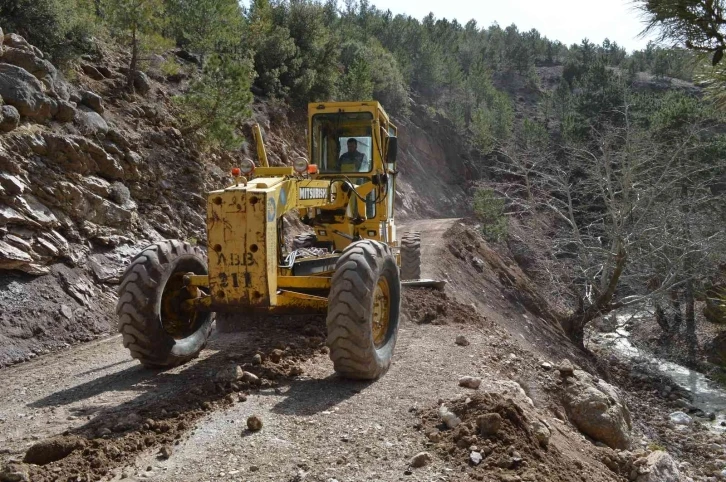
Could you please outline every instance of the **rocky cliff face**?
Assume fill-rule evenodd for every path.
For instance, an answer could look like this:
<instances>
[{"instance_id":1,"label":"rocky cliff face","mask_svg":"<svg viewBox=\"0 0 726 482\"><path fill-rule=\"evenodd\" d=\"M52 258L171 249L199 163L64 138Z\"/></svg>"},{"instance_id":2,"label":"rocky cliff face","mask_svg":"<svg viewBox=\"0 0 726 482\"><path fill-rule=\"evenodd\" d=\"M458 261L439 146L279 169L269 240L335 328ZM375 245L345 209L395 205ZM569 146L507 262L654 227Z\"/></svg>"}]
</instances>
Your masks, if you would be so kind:
<instances>
[{"instance_id":1,"label":"rocky cliff face","mask_svg":"<svg viewBox=\"0 0 726 482\"><path fill-rule=\"evenodd\" d=\"M74 80L70 83L45 57L42 52L17 35L0 33L0 295L0 366L28 359L48 350L115 331L115 286L127 261L147 243L166 238L187 239L204 244L205 192L229 183L227 174L237 158L248 154L249 146L234 154L213 150L202 151L195 141L181 135L171 97L184 89L185 75L164 76L158 67L165 61L194 64L172 53L152 60L146 70L134 79L135 94L126 91L127 55L104 47L93 57L86 57L69 71ZM456 133L441 119L433 120L417 107L411 119L400 123L398 203L400 217L447 217L464 215L467 205L462 184L474 176L455 139ZM262 125L271 164L281 165L306 151L303 116L258 101L253 107L253 120Z\"/></svg>"},{"instance_id":2,"label":"rocky cliff face","mask_svg":"<svg viewBox=\"0 0 726 482\"><path fill-rule=\"evenodd\" d=\"M15 34L0 35L0 95L2 99L0 133L0 366L28 358L43 351L114 330L115 284L125 263L145 243L164 238L203 238L204 190L222 183L226 172L220 167L233 162L212 151L204 156L194 143L181 137L169 97L180 85L160 83L143 74L137 77L135 96L125 92L124 55L107 52L86 60L71 72L78 78L72 84L34 47Z\"/></svg>"}]
</instances>

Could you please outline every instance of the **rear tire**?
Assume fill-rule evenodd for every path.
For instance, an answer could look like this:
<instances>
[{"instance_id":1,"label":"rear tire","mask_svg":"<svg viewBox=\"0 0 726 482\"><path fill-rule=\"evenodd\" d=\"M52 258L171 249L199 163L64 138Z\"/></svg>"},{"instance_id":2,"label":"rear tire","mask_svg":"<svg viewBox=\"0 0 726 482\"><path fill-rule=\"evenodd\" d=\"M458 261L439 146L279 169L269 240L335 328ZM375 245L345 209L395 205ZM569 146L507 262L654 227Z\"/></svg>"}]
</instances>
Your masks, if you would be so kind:
<instances>
[{"instance_id":1,"label":"rear tire","mask_svg":"<svg viewBox=\"0 0 726 482\"><path fill-rule=\"evenodd\" d=\"M389 246L373 240L362 240L349 245L336 263L336 270L332 278L327 319L328 344L335 371L343 377L358 379L375 379L383 375L389 368L397 335L400 310L401 289L399 273L395 258Z\"/></svg>"},{"instance_id":2,"label":"rear tire","mask_svg":"<svg viewBox=\"0 0 726 482\"><path fill-rule=\"evenodd\" d=\"M401 280L416 280L421 278L421 236L419 232L408 232L403 235L401 239Z\"/></svg>"},{"instance_id":3,"label":"rear tire","mask_svg":"<svg viewBox=\"0 0 726 482\"><path fill-rule=\"evenodd\" d=\"M197 356L206 344L212 327L213 314L208 312L183 312L179 307L182 301L191 297L184 288L178 289L180 277L187 273L208 274L206 255L201 249L181 241L173 240L160 242L147 247L132 260L121 280L117 310L119 317L119 329L123 336L123 344L130 352L133 358L138 359L144 366L152 368L171 367L182 364Z\"/></svg>"}]
</instances>

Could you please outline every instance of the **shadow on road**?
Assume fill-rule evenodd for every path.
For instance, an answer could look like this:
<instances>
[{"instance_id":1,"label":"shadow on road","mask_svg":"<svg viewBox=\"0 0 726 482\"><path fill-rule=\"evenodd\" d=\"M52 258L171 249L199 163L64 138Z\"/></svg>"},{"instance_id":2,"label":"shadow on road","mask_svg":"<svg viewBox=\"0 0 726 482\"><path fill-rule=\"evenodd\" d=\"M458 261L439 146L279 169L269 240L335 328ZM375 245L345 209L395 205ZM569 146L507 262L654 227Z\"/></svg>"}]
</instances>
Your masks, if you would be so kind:
<instances>
[{"instance_id":1,"label":"shadow on road","mask_svg":"<svg viewBox=\"0 0 726 482\"><path fill-rule=\"evenodd\" d=\"M66 405L94 397L107 392L133 390L143 392L149 388L143 384L162 374L145 368L140 365L134 365L123 370L94 379L87 382L52 394L29 404L28 407L37 408ZM101 370L101 368L89 372Z\"/></svg>"},{"instance_id":2,"label":"shadow on road","mask_svg":"<svg viewBox=\"0 0 726 482\"><path fill-rule=\"evenodd\" d=\"M343 379L334 374L322 379L307 379L291 382L285 395L285 399L273 407L272 412L277 414L288 415L312 415L329 409L354 396L374 382L368 381L359 381Z\"/></svg>"}]
</instances>

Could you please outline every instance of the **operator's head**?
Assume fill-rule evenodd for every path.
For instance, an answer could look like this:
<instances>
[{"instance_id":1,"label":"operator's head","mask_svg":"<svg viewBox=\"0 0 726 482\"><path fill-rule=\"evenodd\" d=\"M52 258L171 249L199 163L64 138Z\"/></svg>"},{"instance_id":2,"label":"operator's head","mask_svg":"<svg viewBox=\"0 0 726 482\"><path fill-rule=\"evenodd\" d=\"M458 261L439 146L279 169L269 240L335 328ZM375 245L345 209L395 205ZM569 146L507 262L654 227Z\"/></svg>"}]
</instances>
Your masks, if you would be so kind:
<instances>
[{"instance_id":1,"label":"operator's head","mask_svg":"<svg viewBox=\"0 0 726 482\"><path fill-rule=\"evenodd\" d=\"M357 140L354 138L350 138L347 140L347 144L348 152L355 152L357 149Z\"/></svg>"}]
</instances>

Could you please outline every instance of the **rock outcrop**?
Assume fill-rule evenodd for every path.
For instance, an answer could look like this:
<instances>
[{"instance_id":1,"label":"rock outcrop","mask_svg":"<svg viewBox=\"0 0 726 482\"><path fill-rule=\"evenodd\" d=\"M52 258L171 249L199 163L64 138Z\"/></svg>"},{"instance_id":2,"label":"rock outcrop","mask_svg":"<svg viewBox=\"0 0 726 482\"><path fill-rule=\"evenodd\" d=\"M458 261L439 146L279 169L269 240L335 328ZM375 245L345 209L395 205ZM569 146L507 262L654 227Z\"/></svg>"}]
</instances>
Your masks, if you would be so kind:
<instances>
[{"instance_id":1,"label":"rock outcrop","mask_svg":"<svg viewBox=\"0 0 726 482\"><path fill-rule=\"evenodd\" d=\"M615 449L625 449L629 448L631 441L630 433L632 425L630 413L626 405L615 388L602 380L596 379L584 371L575 369L571 374L563 375L562 384L563 401L569 418L576 427L584 434Z\"/></svg>"},{"instance_id":2,"label":"rock outcrop","mask_svg":"<svg viewBox=\"0 0 726 482\"><path fill-rule=\"evenodd\" d=\"M665 451L660 450L650 453L647 457L645 463L640 469L640 473L635 480L637 482L681 482L682 479L677 465L673 458Z\"/></svg>"}]
</instances>

